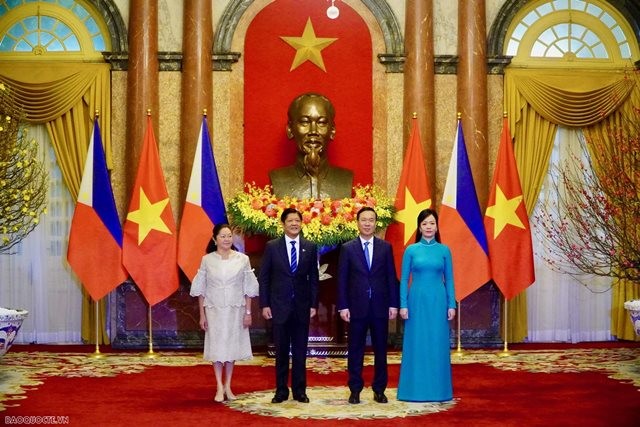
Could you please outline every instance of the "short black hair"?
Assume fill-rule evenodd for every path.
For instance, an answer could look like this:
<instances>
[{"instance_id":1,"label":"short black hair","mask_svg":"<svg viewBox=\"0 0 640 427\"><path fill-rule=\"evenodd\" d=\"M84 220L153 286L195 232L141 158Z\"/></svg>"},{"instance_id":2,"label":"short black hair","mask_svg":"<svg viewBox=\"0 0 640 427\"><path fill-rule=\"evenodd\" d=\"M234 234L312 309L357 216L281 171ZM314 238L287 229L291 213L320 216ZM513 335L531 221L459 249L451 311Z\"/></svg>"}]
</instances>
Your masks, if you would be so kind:
<instances>
[{"instance_id":1,"label":"short black hair","mask_svg":"<svg viewBox=\"0 0 640 427\"><path fill-rule=\"evenodd\" d=\"M377 213L374 208L373 208L369 206L363 206L357 213L357 220L359 220L361 213L369 211L374 213L376 222L377 220Z\"/></svg>"},{"instance_id":2,"label":"short black hair","mask_svg":"<svg viewBox=\"0 0 640 427\"><path fill-rule=\"evenodd\" d=\"M281 223L282 221L283 225L288 215L293 213L298 215L299 218L302 222L302 214L296 209L291 207L289 208L284 209L280 217Z\"/></svg>"}]
</instances>

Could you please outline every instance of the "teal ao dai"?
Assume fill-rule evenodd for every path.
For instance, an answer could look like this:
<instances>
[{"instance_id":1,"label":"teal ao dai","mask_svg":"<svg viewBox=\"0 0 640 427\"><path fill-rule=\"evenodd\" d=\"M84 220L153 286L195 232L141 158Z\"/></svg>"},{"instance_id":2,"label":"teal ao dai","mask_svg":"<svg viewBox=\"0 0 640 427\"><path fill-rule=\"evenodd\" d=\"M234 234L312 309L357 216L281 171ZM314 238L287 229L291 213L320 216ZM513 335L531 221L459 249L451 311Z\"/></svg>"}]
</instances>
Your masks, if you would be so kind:
<instances>
[{"instance_id":1,"label":"teal ao dai","mask_svg":"<svg viewBox=\"0 0 640 427\"><path fill-rule=\"evenodd\" d=\"M434 240L428 241L422 239L420 242L410 245L403 254L400 290L400 308L408 308L408 318L405 322L401 365L397 396L398 400L420 402L434 402L447 401L453 399L449 335L449 324L447 318L447 308L456 308L453 278L453 271L451 253L448 247Z\"/></svg>"}]
</instances>

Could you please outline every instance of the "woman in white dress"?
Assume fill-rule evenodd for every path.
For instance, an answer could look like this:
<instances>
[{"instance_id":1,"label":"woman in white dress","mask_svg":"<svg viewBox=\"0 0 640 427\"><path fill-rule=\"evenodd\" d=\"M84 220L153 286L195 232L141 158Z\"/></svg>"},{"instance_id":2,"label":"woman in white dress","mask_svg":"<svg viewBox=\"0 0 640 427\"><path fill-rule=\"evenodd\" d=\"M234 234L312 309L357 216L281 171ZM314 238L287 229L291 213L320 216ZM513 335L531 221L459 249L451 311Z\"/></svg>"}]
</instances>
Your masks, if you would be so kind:
<instances>
[{"instance_id":1,"label":"woman in white dress","mask_svg":"<svg viewBox=\"0 0 640 427\"><path fill-rule=\"evenodd\" d=\"M233 249L233 232L228 224L218 224L214 227L212 241L191 284L190 296L198 296L200 319L200 327L205 331L204 352L204 359L213 362L217 387L214 400L221 403L226 398L232 401L235 397L231 389L231 380L235 361L251 359L252 353L249 330L252 321L251 312L251 298L257 296L259 287L255 274L251 268L248 256Z\"/></svg>"}]
</instances>

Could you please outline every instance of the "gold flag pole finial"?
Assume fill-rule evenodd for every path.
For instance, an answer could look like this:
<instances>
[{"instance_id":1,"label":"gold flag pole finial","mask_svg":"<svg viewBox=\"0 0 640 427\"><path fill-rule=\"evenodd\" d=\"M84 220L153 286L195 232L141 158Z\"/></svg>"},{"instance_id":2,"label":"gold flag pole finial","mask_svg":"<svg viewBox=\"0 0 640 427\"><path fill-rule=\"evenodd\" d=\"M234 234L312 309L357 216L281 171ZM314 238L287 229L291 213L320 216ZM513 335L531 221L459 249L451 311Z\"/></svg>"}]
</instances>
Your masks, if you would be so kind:
<instances>
[{"instance_id":1,"label":"gold flag pole finial","mask_svg":"<svg viewBox=\"0 0 640 427\"><path fill-rule=\"evenodd\" d=\"M94 113L94 116L96 119L99 118L100 114L99 110L97 108Z\"/></svg>"},{"instance_id":2,"label":"gold flag pole finial","mask_svg":"<svg viewBox=\"0 0 640 427\"><path fill-rule=\"evenodd\" d=\"M505 111L503 111L503 118L507 118L508 116L507 112Z\"/></svg>"},{"instance_id":3,"label":"gold flag pole finial","mask_svg":"<svg viewBox=\"0 0 640 427\"><path fill-rule=\"evenodd\" d=\"M151 116L151 109L147 109L147 116Z\"/></svg>"},{"instance_id":4,"label":"gold flag pole finial","mask_svg":"<svg viewBox=\"0 0 640 427\"><path fill-rule=\"evenodd\" d=\"M462 114L463 113L459 112L457 114L457 119L460 120L461 120Z\"/></svg>"},{"instance_id":5,"label":"gold flag pole finial","mask_svg":"<svg viewBox=\"0 0 640 427\"><path fill-rule=\"evenodd\" d=\"M412 118L415 119L417 119L417 112L413 112L412 114Z\"/></svg>"},{"instance_id":6,"label":"gold flag pole finial","mask_svg":"<svg viewBox=\"0 0 640 427\"><path fill-rule=\"evenodd\" d=\"M203 110L203 116L205 116L206 118L207 114L207 110L205 107Z\"/></svg>"}]
</instances>

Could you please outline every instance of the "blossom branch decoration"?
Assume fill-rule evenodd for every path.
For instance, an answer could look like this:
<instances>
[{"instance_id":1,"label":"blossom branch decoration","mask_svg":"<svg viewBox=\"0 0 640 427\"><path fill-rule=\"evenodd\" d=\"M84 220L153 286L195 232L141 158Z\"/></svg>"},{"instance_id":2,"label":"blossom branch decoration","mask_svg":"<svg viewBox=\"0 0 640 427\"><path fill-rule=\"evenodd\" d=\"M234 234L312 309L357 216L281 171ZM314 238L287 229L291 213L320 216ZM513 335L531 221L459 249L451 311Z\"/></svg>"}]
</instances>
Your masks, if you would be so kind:
<instances>
[{"instance_id":1,"label":"blossom branch decoration","mask_svg":"<svg viewBox=\"0 0 640 427\"><path fill-rule=\"evenodd\" d=\"M546 252L542 257L553 270L569 274L579 280L585 275L594 275L640 283L640 228L637 223L640 216L640 109L633 109L633 117L624 117L618 125L609 127L605 135L594 132L587 134L582 142L587 144L590 155L585 157L573 156L559 167L552 188L553 199L545 205L540 215L535 218L545 240Z\"/></svg>"},{"instance_id":2,"label":"blossom branch decoration","mask_svg":"<svg viewBox=\"0 0 640 427\"><path fill-rule=\"evenodd\" d=\"M41 161L38 157L38 148L36 140L28 138L28 128L24 121L21 109L16 105L11 92L8 87L0 82L0 254L10 254L12 248L21 241L38 225L41 214L46 213L47 190L49 185L48 176Z\"/></svg>"},{"instance_id":3,"label":"blossom branch decoration","mask_svg":"<svg viewBox=\"0 0 640 427\"><path fill-rule=\"evenodd\" d=\"M354 198L332 199L302 199L286 196L282 198L276 198L270 185L259 187L252 183L246 183L244 191L239 193L229 201L227 208L231 223L247 234L263 234L271 238L279 237L283 232L280 216L284 209L293 207L302 213L302 232L304 237L322 246L332 246L353 239L358 235L356 215L359 209L366 206L373 207L377 214L377 229L386 228L393 220L394 207L392 202L379 187L371 185L353 187Z\"/></svg>"}]
</instances>

